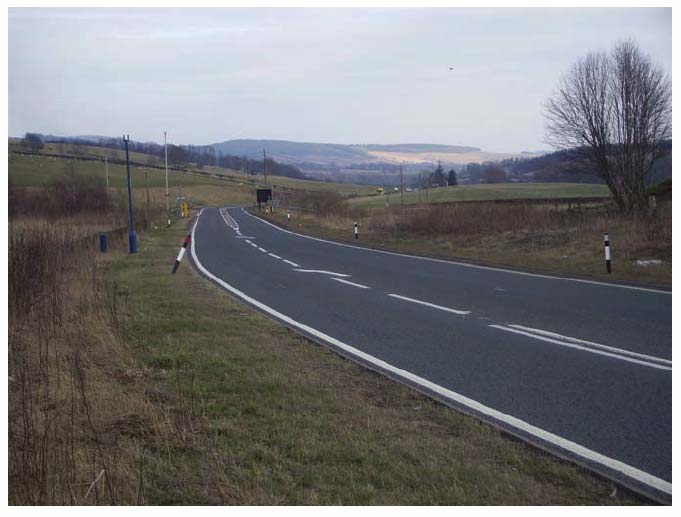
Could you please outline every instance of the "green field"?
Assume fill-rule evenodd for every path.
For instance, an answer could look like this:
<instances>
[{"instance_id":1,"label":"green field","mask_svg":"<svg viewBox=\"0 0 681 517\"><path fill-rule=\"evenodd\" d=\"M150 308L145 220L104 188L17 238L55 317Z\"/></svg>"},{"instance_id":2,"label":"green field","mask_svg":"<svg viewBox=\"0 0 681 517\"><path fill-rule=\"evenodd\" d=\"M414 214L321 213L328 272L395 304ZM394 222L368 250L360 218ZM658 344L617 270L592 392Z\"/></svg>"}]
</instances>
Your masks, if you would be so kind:
<instances>
[{"instance_id":1,"label":"green field","mask_svg":"<svg viewBox=\"0 0 681 517\"><path fill-rule=\"evenodd\" d=\"M531 199L564 198L601 197L610 196L606 185L590 184L556 183L525 183L521 184L491 184L469 185L433 188L429 192L425 190L404 193L404 204L468 201L485 201L501 199ZM379 208L385 206L387 197L390 205L396 205L400 203L400 194L396 192L387 196L381 195L351 199L350 202L355 205L370 208Z\"/></svg>"},{"instance_id":2,"label":"green field","mask_svg":"<svg viewBox=\"0 0 681 517\"><path fill-rule=\"evenodd\" d=\"M15 186L41 186L49 183L67 171L67 162L72 162L77 173L91 175L105 181L105 172L104 157L122 161L125 157L125 151L92 146L73 146L66 144L46 144L41 153L95 155L103 157L101 163L89 160L71 160L46 156L26 155L9 153L9 179ZM235 170L213 167L190 167L185 171L180 172L169 168L169 183L170 187L203 184L223 185L225 181L238 185L253 188L264 185L264 175L248 175ZM335 191L344 196L361 196L375 193L375 186L335 183L291 178L279 176L268 176L268 185L293 189L328 191ZM165 186L165 172L159 168L132 166L133 187L141 187L145 185L144 172L148 174L149 188ZM115 188L121 188L126 186L125 166L119 164L109 163L110 185ZM132 152L130 156L131 161L153 165L157 167L163 166L163 161L156 156ZM220 176L220 180L208 179L205 174Z\"/></svg>"},{"instance_id":3,"label":"green field","mask_svg":"<svg viewBox=\"0 0 681 517\"><path fill-rule=\"evenodd\" d=\"M72 160L43 156L10 154L8 162L9 181L16 186L28 187L48 185L57 180L71 173L81 176L95 177L100 184L106 185L106 175L104 162L89 161L76 159ZM138 167L131 167L133 187L138 188L145 188L145 172L147 175L149 188L165 186L165 175L162 169ZM203 178L171 170L168 175L170 188L180 185L211 184L222 184L217 180ZM125 165L108 163L109 179L111 188L123 188L127 186Z\"/></svg>"}]
</instances>

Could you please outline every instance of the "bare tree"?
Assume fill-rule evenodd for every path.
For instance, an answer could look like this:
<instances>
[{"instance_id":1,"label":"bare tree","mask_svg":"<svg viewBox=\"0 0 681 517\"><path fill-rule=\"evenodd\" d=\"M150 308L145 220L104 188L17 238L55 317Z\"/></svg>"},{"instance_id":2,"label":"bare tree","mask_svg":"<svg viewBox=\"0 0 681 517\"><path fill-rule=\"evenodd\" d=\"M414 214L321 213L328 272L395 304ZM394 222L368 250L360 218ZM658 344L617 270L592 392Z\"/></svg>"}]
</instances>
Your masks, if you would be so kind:
<instances>
[{"instance_id":1,"label":"bare tree","mask_svg":"<svg viewBox=\"0 0 681 517\"><path fill-rule=\"evenodd\" d=\"M610 53L591 53L577 62L561 81L557 91L544 107L547 121L547 141L557 148L576 148L590 164L596 175L603 179L611 191L616 204L627 211L647 207L646 188L654 161L661 155L664 141L671 137L671 82L661 68L654 65L633 41L624 41L617 44Z\"/></svg>"}]
</instances>

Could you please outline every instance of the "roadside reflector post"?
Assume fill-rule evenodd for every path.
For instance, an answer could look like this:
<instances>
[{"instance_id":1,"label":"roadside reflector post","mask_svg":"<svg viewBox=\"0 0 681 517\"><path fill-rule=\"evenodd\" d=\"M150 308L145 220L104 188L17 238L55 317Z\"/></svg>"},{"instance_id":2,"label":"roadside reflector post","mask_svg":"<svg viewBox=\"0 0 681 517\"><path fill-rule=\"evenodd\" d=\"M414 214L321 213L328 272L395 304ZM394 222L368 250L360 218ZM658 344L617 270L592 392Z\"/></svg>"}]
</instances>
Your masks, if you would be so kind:
<instances>
[{"instance_id":1,"label":"roadside reflector post","mask_svg":"<svg viewBox=\"0 0 681 517\"><path fill-rule=\"evenodd\" d=\"M611 263L611 255L609 237L608 233L604 233L604 245L605 249L606 269L607 273L611 273L612 272Z\"/></svg>"},{"instance_id":2,"label":"roadside reflector post","mask_svg":"<svg viewBox=\"0 0 681 517\"><path fill-rule=\"evenodd\" d=\"M184 240L181 248L179 252L174 265L172 269L171 274L175 274L184 255L186 251L187 246L191 243L191 234L187 234Z\"/></svg>"},{"instance_id":3,"label":"roadside reflector post","mask_svg":"<svg viewBox=\"0 0 681 517\"><path fill-rule=\"evenodd\" d=\"M108 239L107 234L103 233L100 233L99 237L100 245L100 252L104 253L107 252L108 246Z\"/></svg>"},{"instance_id":4,"label":"roadside reflector post","mask_svg":"<svg viewBox=\"0 0 681 517\"><path fill-rule=\"evenodd\" d=\"M356 220L354 223L354 233L355 239L358 239L359 237L358 224Z\"/></svg>"},{"instance_id":5,"label":"roadside reflector post","mask_svg":"<svg viewBox=\"0 0 681 517\"><path fill-rule=\"evenodd\" d=\"M290 210L287 210L287 219L290 224L291 216Z\"/></svg>"}]
</instances>

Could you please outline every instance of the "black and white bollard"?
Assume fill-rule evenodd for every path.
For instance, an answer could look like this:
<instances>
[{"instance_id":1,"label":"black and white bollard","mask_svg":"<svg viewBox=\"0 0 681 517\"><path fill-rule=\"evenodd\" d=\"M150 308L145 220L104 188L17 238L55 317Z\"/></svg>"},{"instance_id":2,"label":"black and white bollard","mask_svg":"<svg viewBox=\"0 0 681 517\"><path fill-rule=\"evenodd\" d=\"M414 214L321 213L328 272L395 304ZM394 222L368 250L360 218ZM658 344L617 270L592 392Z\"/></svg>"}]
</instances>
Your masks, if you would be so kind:
<instances>
[{"instance_id":1,"label":"black and white bollard","mask_svg":"<svg viewBox=\"0 0 681 517\"><path fill-rule=\"evenodd\" d=\"M172 270L171 274L175 274L184 255L187 247L191 241L191 234L188 234L185 238L183 242L182 246L179 252Z\"/></svg>"},{"instance_id":2,"label":"black and white bollard","mask_svg":"<svg viewBox=\"0 0 681 517\"><path fill-rule=\"evenodd\" d=\"M605 255L606 263L606 267L607 273L611 273L612 272L611 265L611 255L610 248L609 237L608 233L605 233L604 236Z\"/></svg>"},{"instance_id":3,"label":"black and white bollard","mask_svg":"<svg viewBox=\"0 0 681 517\"><path fill-rule=\"evenodd\" d=\"M359 237L358 224L355 220L354 225L354 233L355 239L358 239Z\"/></svg>"}]
</instances>

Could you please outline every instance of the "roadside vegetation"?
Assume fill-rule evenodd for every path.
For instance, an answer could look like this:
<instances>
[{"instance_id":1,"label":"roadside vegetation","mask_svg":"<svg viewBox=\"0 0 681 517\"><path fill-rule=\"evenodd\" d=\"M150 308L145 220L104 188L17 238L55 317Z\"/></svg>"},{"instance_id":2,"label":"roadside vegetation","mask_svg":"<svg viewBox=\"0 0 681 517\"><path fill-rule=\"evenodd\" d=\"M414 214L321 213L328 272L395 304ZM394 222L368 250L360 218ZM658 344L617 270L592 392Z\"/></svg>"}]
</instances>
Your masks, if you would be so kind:
<instances>
[{"instance_id":1,"label":"roadside vegetation","mask_svg":"<svg viewBox=\"0 0 681 517\"><path fill-rule=\"evenodd\" d=\"M353 226L356 220L361 228L358 244L448 259L462 259L484 264L513 267L521 269L587 276L609 280L623 280L671 285L672 231L671 188L660 197L655 215L649 212L623 212L606 203L583 202L534 204L521 202L499 203L492 202L408 205L402 213L399 205L368 210L362 204L327 195L289 196L280 210L265 216L283 225L289 225L297 231L354 243ZM612 275L605 272L603 235L609 233L613 258ZM292 220L289 224L285 213L286 207L292 207ZM661 262L638 265L637 260L656 260Z\"/></svg>"},{"instance_id":2,"label":"roadside vegetation","mask_svg":"<svg viewBox=\"0 0 681 517\"><path fill-rule=\"evenodd\" d=\"M11 189L9 284L9 457L9 504L616 504L636 504L642 501L577 467L558 460L339 357L252 311L200 277L185 261L173 277L169 272L188 224L179 219L166 229L164 198L151 196L148 206L144 187L135 188L140 245L138 255L128 255L125 204L101 191L101 184L61 177L72 205L43 204L53 186ZM239 202L253 191L219 188L211 183L186 187L227 202ZM109 254L99 254L97 233L106 230L112 239ZM322 193L328 206L337 204L339 195Z\"/></svg>"}]
</instances>

